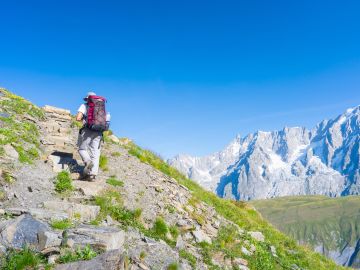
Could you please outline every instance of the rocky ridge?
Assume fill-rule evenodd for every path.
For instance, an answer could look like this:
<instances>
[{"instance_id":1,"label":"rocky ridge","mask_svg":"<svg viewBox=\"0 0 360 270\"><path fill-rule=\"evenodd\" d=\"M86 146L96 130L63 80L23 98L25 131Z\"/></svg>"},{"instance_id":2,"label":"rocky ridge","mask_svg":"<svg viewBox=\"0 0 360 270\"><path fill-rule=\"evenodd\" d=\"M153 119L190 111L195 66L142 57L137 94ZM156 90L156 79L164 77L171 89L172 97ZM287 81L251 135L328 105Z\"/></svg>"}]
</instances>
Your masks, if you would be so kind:
<instances>
[{"instance_id":1,"label":"rocky ridge","mask_svg":"<svg viewBox=\"0 0 360 270\"><path fill-rule=\"evenodd\" d=\"M346 110L345 113L332 120L322 122L311 130L299 127L285 128L279 131L269 132L260 131L242 138L239 136L222 151L213 154L205 157L193 157L186 155L180 155L168 161L172 165L192 179L223 197L241 200L264 199L282 196L301 195L324 195L333 197L359 194L360 166L359 160L360 126L360 106Z\"/></svg>"},{"instance_id":2,"label":"rocky ridge","mask_svg":"<svg viewBox=\"0 0 360 270\"><path fill-rule=\"evenodd\" d=\"M0 205L0 249L3 256L12 250L20 250L27 246L44 256L55 269L195 269L262 269L285 264L292 269L308 269L304 265L334 265L322 257L318 262L311 259L314 255L302 249L261 221L257 227L264 230L251 230L251 223L243 227L219 214L219 209L198 199L188 187L194 187L191 183L186 187L173 178L156 169L131 153L133 145L129 140L122 140L113 135L108 135L102 151L107 163L103 162L101 174L96 182L86 182L77 180L82 167L75 151L75 146L77 131L69 111L47 106L33 116L28 114L35 108L26 101L13 95L4 89L0 89L0 103L1 145L8 150L1 153L1 187L3 196ZM23 125L29 122L40 132L34 132L38 139L17 147L21 142L14 137L9 137L10 131L21 135L22 129L10 130L13 126ZM74 189L67 193L61 194L56 193L56 176L64 170L70 173ZM80 252L81 250L96 251L99 255L86 261L61 262L65 252ZM254 210L241 205L241 213L250 213L242 219L256 223ZM16 107L4 106L3 100L22 104L27 110L12 114ZM102 216L105 207L110 208L118 203L115 199L120 195L123 208L115 208L115 212ZM66 228L58 228L53 224L60 221L72 223ZM111 185L109 179L114 178L120 179L118 188ZM32 152L34 159L20 159L20 154L28 157ZM111 200L111 205L103 205L101 200ZM276 242L273 238L284 237L282 242ZM281 246L283 242L287 243L288 249ZM235 204L228 204L231 209L236 208ZM220 203L214 198L210 197L216 203ZM9 126L9 122L16 124Z\"/></svg>"}]
</instances>

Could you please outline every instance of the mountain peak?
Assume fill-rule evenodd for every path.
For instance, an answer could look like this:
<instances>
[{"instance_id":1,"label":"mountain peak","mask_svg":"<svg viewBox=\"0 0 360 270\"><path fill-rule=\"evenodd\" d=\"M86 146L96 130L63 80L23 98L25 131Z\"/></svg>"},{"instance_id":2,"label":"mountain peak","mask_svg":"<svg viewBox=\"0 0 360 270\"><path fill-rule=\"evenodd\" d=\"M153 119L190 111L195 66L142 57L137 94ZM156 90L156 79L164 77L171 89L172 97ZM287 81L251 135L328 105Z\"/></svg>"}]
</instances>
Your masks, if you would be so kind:
<instances>
[{"instance_id":1,"label":"mountain peak","mask_svg":"<svg viewBox=\"0 0 360 270\"><path fill-rule=\"evenodd\" d=\"M315 194L331 196L338 196L352 194L359 194L360 188L359 161L360 119L360 105L347 110L333 120L323 120L311 131L303 127L285 127L281 130L272 132L266 131L258 131L243 138L238 135L224 150L202 158L197 158L196 162L187 162L181 158L170 160L171 164L192 178L223 197L230 197L244 200L275 197L290 195Z\"/></svg>"}]
</instances>

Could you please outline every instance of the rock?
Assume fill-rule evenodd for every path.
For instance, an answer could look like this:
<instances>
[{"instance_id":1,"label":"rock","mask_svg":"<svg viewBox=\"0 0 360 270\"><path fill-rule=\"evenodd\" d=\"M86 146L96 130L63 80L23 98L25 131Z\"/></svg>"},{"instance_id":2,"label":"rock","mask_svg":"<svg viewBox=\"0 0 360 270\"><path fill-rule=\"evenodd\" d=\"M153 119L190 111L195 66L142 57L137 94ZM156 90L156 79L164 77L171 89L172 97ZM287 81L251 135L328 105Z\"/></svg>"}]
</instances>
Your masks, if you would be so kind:
<instances>
[{"instance_id":1,"label":"rock","mask_svg":"<svg viewBox=\"0 0 360 270\"><path fill-rule=\"evenodd\" d=\"M120 145L124 146L130 144L132 141L130 139L126 138L123 138L119 139L119 141Z\"/></svg>"},{"instance_id":2,"label":"rock","mask_svg":"<svg viewBox=\"0 0 360 270\"><path fill-rule=\"evenodd\" d=\"M10 116L10 114L5 112L0 112L0 117L5 118L9 118Z\"/></svg>"},{"instance_id":3,"label":"rock","mask_svg":"<svg viewBox=\"0 0 360 270\"><path fill-rule=\"evenodd\" d=\"M233 264L232 263L231 258L227 258L223 252L217 252L213 254L212 259L212 263L217 266L220 267L222 268L220 269L232 269Z\"/></svg>"},{"instance_id":4,"label":"rock","mask_svg":"<svg viewBox=\"0 0 360 270\"><path fill-rule=\"evenodd\" d=\"M192 233L195 238L195 240L197 243L204 242L211 244L212 242L211 238L207 235L201 230L196 230L192 232Z\"/></svg>"},{"instance_id":5,"label":"rock","mask_svg":"<svg viewBox=\"0 0 360 270\"><path fill-rule=\"evenodd\" d=\"M66 213L62 211L51 210L39 208L31 208L27 210L26 209L22 209L23 213L27 213L31 214L34 218L42 220L64 220L69 218L69 215ZM7 213L9 211L13 211L11 209L7 209ZM17 210L18 211L22 210L19 208ZM16 211L16 209L12 208L12 209Z\"/></svg>"},{"instance_id":6,"label":"rock","mask_svg":"<svg viewBox=\"0 0 360 270\"><path fill-rule=\"evenodd\" d=\"M52 247L45 249L41 251L41 254L47 256L58 254L60 254L60 247Z\"/></svg>"},{"instance_id":7,"label":"rock","mask_svg":"<svg viewBox=\"0 0 360 270\"><path fill-rule=\"evenodd\" d=\"M251 256L252 254L249 250L244 247L242 247L241 250L242 253L247 256Z\"/></svg>"},{"instance_id":8,"label":"rock","mask_svg":"<svg viewBox=\"0 0 360 270\"><path fill-rule=\"evenodd\" d=\"M46 104L43 108L44 111L48 113L54 113L62 115L71 115L71 114L70 110L68 110L64 109L51 106L47 105Z\"/></svg>"},{"instance_id":9,"label":"rock","mask_svg":"<svg viewBox=\"0 0 360 270\"><path fill-rule=\"evenodd\" d=\"M260 232L248 232L249 235L255 240L260 242L264 242L265 240L265 239L264 235Z\"/></svg>"},{"instance_id":10,"label":"rock","mask_svg":"<svg viewBox=\"0 0 360 270\"><path fill-rule=\"evenodd\" d=\"M100 211L100 207L98 206L86 205L81 204L64 202L54 201L48 201L43 203L44 208L52 210L65 211L70 217L74 217L80 215L80 221L87 222L94 220L96 218Z\"/></svg>"},{"instance_id":11,"label":"rock","mask_svg":"<svg viewBox=\"0 0 360 270\"><path fill-rule=\"evenodd\" d=\"M8 144L7 144L3 146L4 152L5 150L5 155L10 158L16 160L18 160L19 156L18 152L16 151L12 145Z\"/></svg>"},{"instance_id":12,"label":"rock","mask_svg":"<svg viewBox=\"0 0 360 270\"><path fill-rule=\"evenodd\" d=\"M298 265L294 264L291 265L291 270L301 270L301 269Z\"/></svg>"},{"instance_id":13,"label":"rock","mask_svg":"<svg viewBox=\"0 0 360 270\"><path fill-rule=\"evenodd\" d=\"M219 229L220 227L220 221L219 220L215 220L212 225L214 228Z\"/></svg>"},{"instance_id":14,"label":"rock","mask_svg":"<svg viewBox=\"0 0 360 270\"><path fill-rule=\"evenodd\" d=\"M42 220L64 220L69 218L69 216L67 213L60 211L49 210L38 208L33 208L29 209L29 212L32 216Z\"/></svg>"},{"instance_id":15,"label":"rock","mask_svg":"<svg viewBox=\"0 0 360 270\"><path fill-rule=\"evenodd\" d=\"M181 235L179 235L176 242L176 248L179 250L185 249L186 245L186 243L183 239Z\"/></svg>"},{"instance_id":16,"label":"rock","mask_svg":"<svg viewBox=\"0 0 360 270\"><path fill-rule=\"evenodd\" d=\"M58 260L59 256L60 255L52 255L48 257L48 264L51 265L55 265L57 260Z\"/></svg>"},{"instance_id":17,"label":"rock","mask_svg":"<svg viewBox=\"0 0 360 270\"><path fill-rule=\"evenodd\" d=\"M48 226L36 220L29 214L25 214L13 220L9 220L1 229L0 238L1 236L1 241L6 247L11 248L20 249L27 245L37 250L37 251L41 251L41 248L38 235L44 232L50 231Z\"/></svg>"},{"instance_id":18,"label":"rock","mask_svg":"<svg viewBox=\"0 0 360 270\"><path fill-rule=\"evenodd\" d=\"M4 215L5 214L5 210L4 209L0 209L0 215Z\"/></svg>"},{"instance_id":19,"label":"rock","mask_svg":"<svg viewBox=\"0 0 360 270\"><path fill-rule=\"evenodd\" d=\"M121 230L115 228L105 227L99 227L87 225L82 225L74 229L67 230L65 234L67 235L68 240L74 240L74 246L84 246L89 245L97 249L106 250L106 251L113 250L118 250L122 249L124 244L125 238L125 232Z\"/></svg>"},{"instance_id":20,"label":"rock","mask_svg":"<svg viewBox=\"0 0 360 270\"><path fill-rule=\"evenodd\" d=\"M206 226L203 226L204 231L208 234L212 236L216 236L218 232L219 231L210 224L208 223L206 224L204 225Z\"/></svg>"},{"instance_id":21,"label":"rock","mask_svg":"<svg viewBox=\"0 0 360 270\"><path fill-rule=\"evenodd\" d=\"M48 159L51 163L53 166L53 171L57 173L58 173L64 170L69 170L70 167L73 162L74 164L74 161L72 157L72 155L66 154L53 154L49 156Z\"/></svg>"},{"instance_id":22,"label":"rock","mask_svg":"<svg viewBox=\"0 0 360 270\"><path fill-rule=\"evenodd\" d=\"M49 249L47 248L57 247L61 245L62 240L59 236L59 235L53 232L47 231L40 231L38 234L39 245L39 249L42 250Z\"/></svg>"},{"instance_id":23,"label":"rock","mask_svg":"<svg viewBox=\"0 0 360 270\"><path fill-rule=\"evenodd\" d=\"M244 259L240 258L236 258L232 260L234 261L232 262L234 266L238 267L243 266L248 266L248 261Z\"/></svg>"},{"instance_id":24,"label":"rock","mask_svg":"<svg viewBox=\"0 0 360 270\"><path fill-rule=\"evenodd\" d=\"M96 196L98 195L104 190L106 183L104 180L100 180L100 181L93 182L83 181L73 181L73 184L76 189L80 191L83 195L88 196Z\"/></svg>"},{"instance_id":25,"label":"rock","mask_svg":"<svg viewBox=\"0 0 360 270\"><path fill-rule=\"evenodd\" d=\"M181 219L177 221L176 225L180 227L183 227L188 225L188 221L183 219Z\"/></svg>"},{"instance_id":26,"label":"rock","mask_svg":"<svg viewBox=\"0 0 360 270\"><path fill-rule=\"evenodd\" d=\"M120 143L120 142L119 138L112 134L112 136L111 134L108 138L113 142L116 143Z\"/></svg>"},{"instance_id":27,"label":"rock","mask_svg":"<svg viewBox=\"0 0 360 270\"><path fill-rule=\"evenodd\" d=\"M138 265L140 268L141 269L146 270L150 270L150 268L149 268L145 265L143 263L139 263Z\"/></svg>"},{"instance_id":28,"label":"rock","mask_svg":"<svg viewBox=\"0 0 360 270\"><path fill-rule=\"evenodd\" d=\"M118 250L113 250L100 255L93 259L89 261L81 261L67 264L59 265L55 267L55 270L124 270L125 258L122 254L122 251Z\"/></svg>"},{"instance_id":29,"label":"rock","mask_svg":"<svg viewBox=\"0 0 360 270\"><path fill-rule=\"evenodd\" d=\"M66 239L65 246L70 247L68 248L73 248L75 245L75 241L72 239Z\"/></svg>"},{"instance_id":30,"label":"rock","mask_svg":"<svg viewBox=\"0 0 360 270\"><path fill-rule=\"evenodd\" d=\"M270 248L271 252L274 257L279 257L277 255L276 248L274 246L270 246Z\"/></svg>"}]
</instances>

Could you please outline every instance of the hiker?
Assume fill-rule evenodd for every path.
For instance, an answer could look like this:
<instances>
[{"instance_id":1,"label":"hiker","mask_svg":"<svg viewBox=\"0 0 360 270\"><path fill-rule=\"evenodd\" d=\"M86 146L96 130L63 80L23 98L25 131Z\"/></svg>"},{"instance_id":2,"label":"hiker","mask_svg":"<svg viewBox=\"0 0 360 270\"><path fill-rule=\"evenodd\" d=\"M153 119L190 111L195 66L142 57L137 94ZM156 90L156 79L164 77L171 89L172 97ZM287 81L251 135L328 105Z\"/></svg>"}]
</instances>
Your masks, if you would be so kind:
<instances>
[{"instance_id":1,"label":"hiker","mask_svg":"<svg viewBox=\"0 0 360 270\"><path fill-rule=\"evenodd\" d=\"M109 129L110 114L107 114L105 107L106 99L97 95L93 92L89 92L84 99L85 103L80 106L77 113L76 120L83 123L83 127L80 129L79 134L78 141L79 153L85 165L81 179L82 178L91 181L95 180L98 173L101 148L101 142L103 138L103 132Z\"/></svg>"}]
</instances>

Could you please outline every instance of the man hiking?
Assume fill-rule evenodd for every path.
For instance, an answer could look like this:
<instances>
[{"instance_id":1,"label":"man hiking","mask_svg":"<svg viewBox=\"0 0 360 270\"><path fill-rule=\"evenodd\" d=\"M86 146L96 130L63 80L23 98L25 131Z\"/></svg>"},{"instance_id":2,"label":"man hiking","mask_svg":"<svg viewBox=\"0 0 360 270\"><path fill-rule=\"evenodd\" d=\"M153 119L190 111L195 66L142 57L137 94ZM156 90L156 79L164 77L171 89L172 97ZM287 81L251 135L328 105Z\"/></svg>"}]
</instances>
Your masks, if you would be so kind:
<instances>
[{"instance_id":1,"label":"man hiking","mask_svg":"<svg viewBox=\"0 0 360 270\"><path fill-rule=\"evenodd\" d=\"M89 92L84 99L85 103L80 106L77 113L76 120L83 123L83 127L80 129L79 134L78 141L79 153L85 165L81 179L92 181L95 181L99 168L99 164L101 149L101 143L104 131L108 130L110 118L109 120L110 115L106 113L105 105L106 99L97 95L93 92Z\"/></svg>"}]
</instances>

